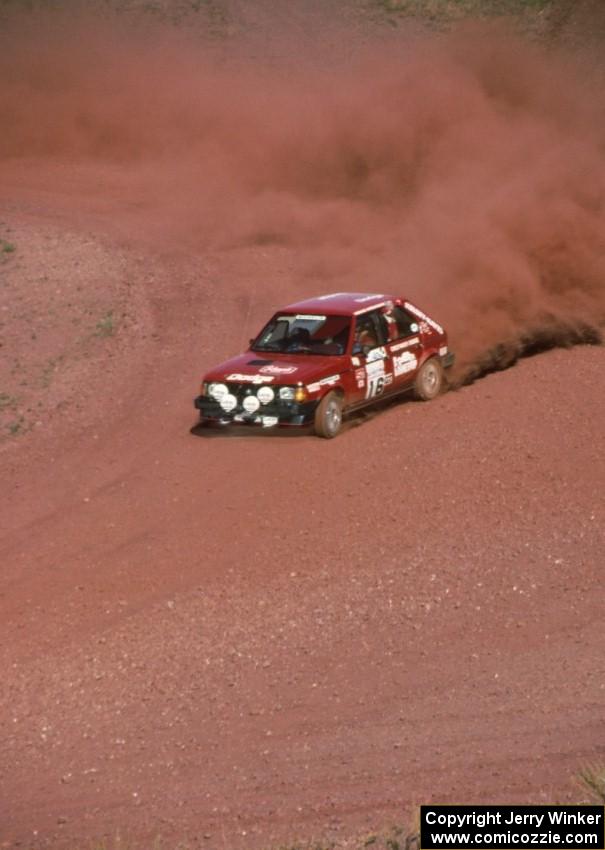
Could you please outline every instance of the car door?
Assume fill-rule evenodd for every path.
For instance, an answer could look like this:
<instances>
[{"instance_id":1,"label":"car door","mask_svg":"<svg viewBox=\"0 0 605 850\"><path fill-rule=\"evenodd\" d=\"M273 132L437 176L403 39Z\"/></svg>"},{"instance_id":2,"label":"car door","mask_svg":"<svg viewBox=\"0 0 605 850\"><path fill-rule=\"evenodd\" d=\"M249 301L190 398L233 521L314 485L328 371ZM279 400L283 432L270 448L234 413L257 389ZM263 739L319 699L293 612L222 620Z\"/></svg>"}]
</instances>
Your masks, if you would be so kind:
<instances>
[{"instance_id":1,"label":"car door","mask_svg":"<svg viewBox=\"0 0 605 850\"><path fill-rule=\"evenodd\" d=\"M362 405L389 393L392 389L393 379L391 356L387 347L386 324L382 318L380 310L371 310L355 317L354 338L352 352L352 360L355 373L356 385L353 396L353 405Z\"/></svg>"},{"instance_id":2,"label":"car door","mask_svg":"<svg viewBox=\"0 0 605 850\"><path fill-rule=\"evenodd\" d=\"M404 389L413 383L417 373L423 349L422 338L417 319L406 311L402 306L396 305L382 315L387 326L387 333L389 340L387 347L393 376L393 391Z\"/></svg>"}]
</instances>

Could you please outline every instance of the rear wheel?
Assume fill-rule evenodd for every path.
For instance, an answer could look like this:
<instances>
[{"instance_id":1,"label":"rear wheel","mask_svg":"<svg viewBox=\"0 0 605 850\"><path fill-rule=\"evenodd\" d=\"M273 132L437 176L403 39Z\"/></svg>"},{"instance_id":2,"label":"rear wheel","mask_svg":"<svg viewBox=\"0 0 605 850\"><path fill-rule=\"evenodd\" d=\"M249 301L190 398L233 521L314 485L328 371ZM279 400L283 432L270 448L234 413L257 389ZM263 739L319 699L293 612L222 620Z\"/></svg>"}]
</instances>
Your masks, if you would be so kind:
<instances>
[{"instance_id":1,"label":"rear wheel","mask_svg":"<svg viewBox=\"0 0 605 850\"><path fill-rule=\"evenodd\" d=\"M329 439L335 437L340 430L342 423L342 398L335 392L330 392L320 401L315 413L315 431L318 436Z\"/></svg>"},{"instance_id":2,"label":"rear wheel","mask_svg":"<svg viewBox=\"0 0 605 850\"><path fill-rule=\"evenodd\" d=\"M436 358L432 358L424 362L418 372L414 384L414 389L416 397L421 400L426 401L432 400L441 392L444 382L444 372L440 362Z\"/></svg>"}]
</instances>

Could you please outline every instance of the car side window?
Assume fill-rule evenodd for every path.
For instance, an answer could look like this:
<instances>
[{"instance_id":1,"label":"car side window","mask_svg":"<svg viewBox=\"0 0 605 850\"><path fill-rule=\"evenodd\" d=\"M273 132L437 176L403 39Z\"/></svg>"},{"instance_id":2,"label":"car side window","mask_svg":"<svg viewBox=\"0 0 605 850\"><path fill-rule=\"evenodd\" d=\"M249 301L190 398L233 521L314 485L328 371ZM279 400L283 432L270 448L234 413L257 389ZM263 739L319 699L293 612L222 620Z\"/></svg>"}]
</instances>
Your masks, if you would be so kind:
<instances>
[{"instance_id":1,"label":"car side window","mask_svg":"<svg viewBox=\"0 0 605 850\"><path fill-rule=\"evenodd\" d=\"M417 319L410 314L397 304L390 313L395 320L398 335L397 338L401 338L406 337L418 332L418 326Z\"/></svg>"},{"instance_id":2,"label":"car side window","mask_svg":"<svg viewBox=\"0 0 605 850\"><path fill-rule=\"evenodd\" d=\"M356 317L354 342L353 349L353 354L365 352L377 347L385 344L386 340L386 332L384 319L378 310L365 313Z\"/></svg>"}]
</instances>

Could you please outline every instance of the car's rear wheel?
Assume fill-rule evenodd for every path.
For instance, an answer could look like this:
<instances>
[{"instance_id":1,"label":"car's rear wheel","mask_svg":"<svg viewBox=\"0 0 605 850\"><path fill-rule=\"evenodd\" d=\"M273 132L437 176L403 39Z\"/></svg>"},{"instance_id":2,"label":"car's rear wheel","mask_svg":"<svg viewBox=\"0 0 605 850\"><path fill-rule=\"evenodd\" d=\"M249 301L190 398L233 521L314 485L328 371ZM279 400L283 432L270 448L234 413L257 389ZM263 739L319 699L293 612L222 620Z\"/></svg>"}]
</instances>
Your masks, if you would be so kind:
<instances>
[{"instance_id":1,"label":"car's rear wheel","mask_svg":"<svg viewBox=\"0 0 605 850\"><path fill-rule=\"evenodd\" d=\"M434 399L442 391L444 383L444 372L440 362L436 358L432 358L424 362L418 371L414 385L415 394L417 398L424 401L428 401Z\"/></svg>"},{"instance_id":2,"label":"car's rear wheel","mask_svg":"<svg viewBox=\"0 0 605 850\"><path fill-rule=\"evenodd\" d=\"M342 397L337 393L333 391L327 394L320 402L315 412L315 431L318 436L329 439L335 437L341 429L342 421Z\"/></svg>"}]
</instances>

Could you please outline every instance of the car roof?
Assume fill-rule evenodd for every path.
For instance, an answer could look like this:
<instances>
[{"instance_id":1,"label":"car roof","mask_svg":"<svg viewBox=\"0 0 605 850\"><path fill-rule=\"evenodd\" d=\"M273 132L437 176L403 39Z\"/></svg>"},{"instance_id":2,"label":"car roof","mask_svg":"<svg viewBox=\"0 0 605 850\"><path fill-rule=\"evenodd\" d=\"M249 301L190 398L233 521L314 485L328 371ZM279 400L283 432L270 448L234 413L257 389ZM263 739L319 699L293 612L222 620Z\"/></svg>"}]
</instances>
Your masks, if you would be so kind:
<instances>
[{"instance_id":1,"label":"car roof","mask_svg":"<svg viewBox=\"0 0 605 850\"><path fill-rule=\"evenodd\" d=\"M353 292L339 292L318 296L293 303L283 308L278 312L330 315L355 315L396 300L401 301L400 297L384 294Z\"/></svg>"}]
</instances>

